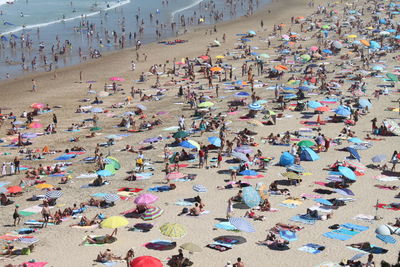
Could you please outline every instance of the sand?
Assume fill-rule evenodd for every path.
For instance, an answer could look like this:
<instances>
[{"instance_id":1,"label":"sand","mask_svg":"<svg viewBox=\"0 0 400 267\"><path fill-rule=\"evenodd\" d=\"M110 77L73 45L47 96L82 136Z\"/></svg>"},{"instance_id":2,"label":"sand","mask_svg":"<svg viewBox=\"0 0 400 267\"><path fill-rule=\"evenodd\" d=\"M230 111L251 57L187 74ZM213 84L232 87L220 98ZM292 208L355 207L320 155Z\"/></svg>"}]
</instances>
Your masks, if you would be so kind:
<instances>
[{"instance_id":1,"label":"sand","mask_svg":"<svg viewBox=\"0 0 400 267\"><path fill-rule=\"evenodd\" d=\"M375 238L374 229L381 223L394 222L396 211L382 210L377 211L383 220L370 224L353 220L357 214L376 215L374 206L378 198L381 203L394 202L395 191L386 191L373 186L379 182L372 178L381 172L370 169L351 188L357 200L335 211L332 219L307 226L298 233L299 239L291 243L289 251L273 251L264 246L258 246L254 243L264 239L269 229L278 222L289 223L289 218L316 204L311 200L305 200L302 205L294 209L278 205L286 198L282 196L270 196L272 206L280 211L263 213L266 217L265 221L252 221L257 233L234 233L246 238L247 242L228 251L220 253L205 247L214 237L233 233L220 229L214 229L214 225L226 216L227 200L237 193L237 189L219 191L215 187L225 184L224 180L229 178L229 174L217 174L222 170L227 170L233 164L223 163L221 169L197 169L197 163L189 163L189 167L180 170L184 173L197 173L197 180L189 182L176 182L177 190L155 194L161 198L155 204L164 210L164 214L153 222L154 228L148 233L131 232L121 227L117 233L118 242L100 247L90 247L78 246L87 234L101 235L111 233L111 229L98 229L82 230L69 227L72 223L77 223L79 219L70 219L58 226L50 226L34 235L40 239L33 254L5 260L4 263L17 263L31 259L50 262L48 266L79 266L102 265L93 261L99 252L109 248L117 255L124 255L129 248L134 247L136 256L149 255L159 258L165 263L166 258L177 253L177 249L170 251L156 251L145 248L143 244L152 240L162 239L175 241L180 245L186 242L193 242L203 248L202 252L189 255L195 266L224 266L228 260L235 261L236 257L241 257L247 266L312 266L327 261L339 262L352 257L356 252L346 248L346 244L367 241L390 250L386 255L375 255L375 261L385 260L395 262L397 255L396 245L385 244ZM101 59L57 71L57 78L53 80L53 73L47 73L30 75L0 84L2 97L1 106L10 107L15 114L30 110L29 106L35 101L63 107L54 111L58 118L58 134L36 138L32 147L41 148L46 144L52 149L65 149L77 145L85 147L88 153L73 160L72 177L95 170L95 165L78 162L84 156L92 156L96 143L104 141L106 135L119 133L113 126L120 121L100 113L99 125L104 129L96 138L85 139L88 130L70 134L64 131L72 124L92 117L92 114L73 113L80 104L79 99L95 97L87 94L88 83L79 83L79 72L82 71L84 81L94 80L93 89L100 92L110 76L119 76L128 80L121 83L125 93L102 98L104 107L109 107L112 103L123 102L130 90L133 80L137 80L142 71L147 71L151 65L188 57L192 58L204 54L208 45L225 33L227 40L221 47L211 48L210 54L213 58L232 49L237 41L235 34L255 30L258 34L251 43L272 56L277 54L272 47L280 42L273 38L271 49L267 50L265 38L271 31L273 24L286 23L291 30L299 33L299 25L290 25L290 16L308 16L312 11L304 1L287 0L272 3L251 17L244 17L234 21L218 24L217 33L210 35L204 32L210 28L199 28L179 37L190 42L173 46L154 44L146 45L138 51L148 55L147 61L139 61L134 72L130 71L130 61L135 58L135 49L129 49L108 54ZM144 152L145 157L155 163L154 175L148 180L132 182L124 181L127 171L133 169L136 155L126 152L117 152L128 144L136 146L146 138L171 135L161 129L177 125L177 117L184 113L187 118L192 113L180 98L176 97L178 86L168 87L167 97L160 101L143 103L148 109L146 114L153 114L161 110L168 111L169 115L161 118L165 123L149 132L136 133L119 141L113 146L100 150L105 154L109 153L120 160L122 167L110 180L111 184L99 188L79 189L83 185L87 184L92 180L72 178L71 182L61 186L64 194L57 202L63 207L89 200L91 194L98 192L115 193L117 189L124 186L146 188L162 184L164 180L162 157L162 149L170 140L155 144L156 149ZM255 139L264 155L279 158L281 152L287 151L289 147L268 145L260 142L260 137L265 137L272 132L277 133L301 128L299 112L285 111L286 116L278 121L277 125L254 127L237 118L247 112L241 107L238 114L226 117L233 123L229 127L236 132L246 127L259 133ZM302 166L313 175L305 176L300 186L290 186L291 194L296 197L320 187L314 181L324 181L328 173L321 169L337 160L341 160L349 154L332 149L327 153L321 153L321 160L314 162L302 162ZM397 113L385 111L387 106L396 107L397 93L373 101L374 107L353 129L361 139L371 130L370 120L375 117L380 121L388 117L398 117ZM174 204L178 199L194 197L199 194L191 189L194 184L202 184L208 188L208 193L199 193L210 213L199 217L176 216L183 208ZM347 241L332 240L322 236L332 224L348 223L370 226L369 230ZM387 137L385 141L375 141L371 149L361 152L364 164L369 164L371 157L377 154L385 154L389 157L399 142L399 137ZM180 239L171 239L160 234L158 228L166 222L176 222L186 226L187 234ZM115 207L102 210L91 208L84 214L90 218L100 211L109 217L134 207L133 201L119 201ZM284 179L280 175L285 169L279 166L271 166L267 171L261 172L266 178L248 180L253 185L262 182L267 184L277 179ZM1 207L0 233L6 233L19 228L4 226L12 223L13 206ZM29 196L42 192L34 187L25 189L23 196L14 199L21 205L21 210L38 203L25 201ZM327 247L321 254L313 255L297 250L306 243L316 243ZM337 137L344 124L326 124L321 131L331 138ZM23 165L38 166L38 164L51 165L60 153L39 161L22 161ZM149 82L142 84L134 83L135 88L146 89L145 93L155 93L149 87L156 81L152 76ZM1 147L0 152L10 151L13 155L1 156L0 161L11 161L18 150ZM216 101L216 112L226 112L227 98ZM258 89L257 94L271 102L274 91ZM0 179L17 185L24 174L20 174ZM369 79L368 84L368 94L370 98L377 85L378 79ZM207 138L217 134L209 132L200 137L196 133L193 138L207 145ZM110 109L112 113L119 114L132 109L139 101L135 98L128 109ZM51 122L52 113L36 117L45 125ZM235 68L235 75L240 79L240 63L228 60ZM30 93L32 77L36 80L38 92ZM58 178L45 177L47 183L58 184ZM314 38L301 43L304 47L317 42ZM234 209L235 216L243 216L246 210ZM273 86L277 81L260 78L269 86ZM69 138L81 136L81 142L71 143ZM391 67L395 62L388 56L385 63ZM233 94L220 88L220 95L227 96ZM128 219L130 227L141 219ZM206 80L198 78L202 74L197 74L197 80L206 85ZM0 131L3 137L7 127L3 126ZM39 219L40 215L32 215L29 219ZM261 18L264 22L264 32L260 26ZM347 82L342 88L346 90L351 83ZM360 1L355 4L360 7L364 2ZM122 261L115 266L125 266ZM332 61L341 62L336 56ZM315 4L327 4L327 0ZM209 157L217 155L213 151ZM289 75L284 76L285 83ZM162 84L168 79L162 78ZM276 106L271 103L268 107Z\"/></svg>"}]
</instances>

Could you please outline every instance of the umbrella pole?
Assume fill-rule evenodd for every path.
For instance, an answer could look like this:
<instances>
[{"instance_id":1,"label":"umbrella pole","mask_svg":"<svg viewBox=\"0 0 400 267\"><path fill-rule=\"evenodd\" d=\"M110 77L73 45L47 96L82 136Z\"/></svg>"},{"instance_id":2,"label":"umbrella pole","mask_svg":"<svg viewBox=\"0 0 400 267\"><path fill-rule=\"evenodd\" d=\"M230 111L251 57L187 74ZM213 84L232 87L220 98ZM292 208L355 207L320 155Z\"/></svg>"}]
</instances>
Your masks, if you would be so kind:
<instances>
[{"instance_id":1,"label":"umbrella pole","mask_svg":"<svg viewBox=\"0 0 400 267\"><path fill-rule=\"evenodd\" d=\"M374 219L377 220L379 219L378 214L378 209L379 199L377 199L375 210L376 212L375 211L375 215Z\"/></svg>"}]
</instances>

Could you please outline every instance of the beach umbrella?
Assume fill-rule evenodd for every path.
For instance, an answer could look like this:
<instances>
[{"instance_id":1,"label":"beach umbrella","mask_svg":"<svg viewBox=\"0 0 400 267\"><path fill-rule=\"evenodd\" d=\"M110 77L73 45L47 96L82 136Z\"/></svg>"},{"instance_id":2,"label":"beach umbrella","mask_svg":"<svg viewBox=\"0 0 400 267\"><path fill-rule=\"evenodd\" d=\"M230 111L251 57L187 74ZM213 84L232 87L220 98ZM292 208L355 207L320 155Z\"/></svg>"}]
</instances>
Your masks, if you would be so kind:
<instances>
[{"instance_id":1,"label":"beach umbrella","mask_svg":"<svg viewBox=\"0 0 400 267\"><path fill-rule=\"evenodd\" d=\"M254 151L248 146L240 146L238 147L237 147L233 150L236 152L242 153L244 154L251 153Z\"/></svg>"},{"instance_id":2,"label":"beach umbrella","mask_svg":"<svg viewBox=\"0 0 400 267\"><path fill-rule=\"evenodd\" d=\"M174 180L183 178L187 176L188 175L178 172L172 172L166 175L166 177L167 180Z\"/></svg>"},{"instance_id":3,"label":"beach umbrella","mask_svg":"<svg viewBox=\"0 0 400 267\"><path fill-rule=\"evenodd\" d=\"M40 123L36 122L33 122L29 124L28 127L29 128L34 129L41 128L44 126Z\"/></svg>"},{"instance_id":4,"label":"beach umbrella","mask_svg":"<svg viewBox=\"0 0 400 267\"><path fill-rule=\"evenodd\" d=\"M64 193L60 190L54 190L46 192L45 197L49 199L56 199L60 198L63 194Z\"/></svg>"},{"instance_id":5,"label":"beach umbrella","mask_svg":"<svg viewBox=\"0 0 400 267\"><path fill-rule=\"evenodd\" d=\"M221 46L221 44L218 40L214 40L214 42L217 46Z\"/></svg>"},{"instance_id":6,"label":"beach umbrella","mask_svg":"<svg viewBox=\"0 0 400 267\"><path fill-rule=\"evenodd\" d=\"M243 244L247 242L246 238L242 237L243 236L231 235L223 235L215 238L213 240L219 243L223 243L221 244L227 243L237 245Z\"/></svg>"},{"instance_id":7,"label":"beach umbrella","mask_svg":"<svg viewBox=\"0 0 400 267\"><path fill-rule=\"evenodd\" d=\"M248 233L255 232L255 229L253 225L247 220L243 218L239 217L232 217L229 219L229 223L230 223L239 230L245 232L250 232Z\"/></svg>"},{"instance_id":8,"label":"beach umbrella","mask_svg":"<svg viewBox=\"0 0 400 267\"><path fill-rule=\"evenodd\" d=\"M8 188L7 189L8 193L17 193L22 192L22 187L18 186L12 186Z\"/></svg>"},{"instance_id":9,"label":"beach umbrella","mask_svg":"<svg viewBox=\"0 0 400 267\"><path fill-rule=\"evenodd\" d=\"M41 183L43 184L39 184L35 185L35 188L40 189L44 189L53 188L54 186L50 184L46 183Z\"/></svg>"},{"instance_id":10,"label":"beach umbrella","mask_svg":"<svg viewBox=\"0 0 400 267\"><path fill-rule=\"evenodd\" d=\"M379 65L376 65L372 67L372 70L381 71L383 71L384 67Z\"/></svg>"},{"instance_id":11,"label":"beach umbrella","mask_svg":"<svg viewBox=\"0 0 400 267\"><path fill-rule=\"evenodd\" d=\"M198 184L196 185L195 185L192 187L194 191L199 192L207 192L207 188L205 186Z\"/></svg>"},{"instance_id":12,"label":"beach umbrella","mask_svg":"<svg viewBox=\"0 0 400 267\"><path fill-rule=\"evenodd\" d=\"M202 252L202 249L197 245L193 243L189 242L190 243L185 243L180 246L181 248L190 252L191 253L198 252Z\"/></svg>"},{"instance_id":13,"label":"beach umbrella","mask_svg":"<svg viewBox=\"0 0 400 267\"><path fill-rule=\"evenodd\" d=\"M125 79L121 77L110 77L109 80L112 81L122 81L120 82L125 81Z\"/></svg>"},{"instance_id":14,"label":"beach umbrella","mask_svg":"<svg viewBox=\"0 0 400 267\"><path fill-rule=\"evenodd\" d=\"M286 168L288 169L285 170L294 172L299 173L303 173L305 171L303 167L300 165L294 164L292 165Z\"/></svg>"},{"instance_id":15,"label":"beach umbrella","mask_svg":"<svg viewBox=\"0 0 400 267\"><path fill-rule=\"evenodd\" d=\"M359 102L359 104L362 108L366 108L366 107L370 108L372 107L372 103L367 99L359 99L358 104Z\"/></svg>"},{"instance_id":16,"label":"beach umbrella","mask_svg":"<svg viewBox=\"0 0 400 267\"><path fill-rule=\"evenodd\" d=\"M263 109L263 106L259 105L261 104L255 103L251 103L253 104L249 104L248 107L250 110L258 111Z\"/></svg>"},{"instance_id":17,"label":"beach umbrella","mask_svg":"<svg viewBox=\"0 0 400 267\"><path fill-rule=\"evenodd\" d=\"M208 137L208 141L213 145L217 147L220 147L221 145L221 139L219 137L215 137L216 136L212 137Z\"/></svg>"},{"instance_id":18,"label":"beach umbrella","mask_svg":"<svg viewBox=\"0 0 400 267\"><path fill-rule=\"evenodd\" d=\"M249 33L247 34L252 35L256 35L256 32L252 30L251 30L247 32Z\"/></svg>"},{"instance_id":19,"label":"beach umbrella","mask_svg":"<svg viewBox=\"0 0 400 267\"><path fill-rule=\"evenodd\" d=\"M336 47L334 48L339 49L343 48L342 42L341 44L339 41L335 41L332 43L333 47Z\"/></svg>"},{"instance_id":20,"label":"beach umbrella","mask_svg":"<svg viewBox=\"0 0 400 267\"><path fill-rule=\"evenodd\" d=\"M89 131L98 131L103 129L100 127L93 127L89 129L91 130Z\"/></svg>"},{"instance_id":21,"label":"beach umbrella","mask_svg":"<svg viewBox=\"0 0 400 267\"><path fill-rule=\"evenodd\" d=\"M208 60L210 57L206 55L202 55L202 56L197 57L201 59L204 60Z\"/></svg>"},{"instance_id":22,"label":"beach umbrella","mask_svg":"<svg viewBox=\"0 0 400 267\"><path fill-rule=\"evenodd\" d=\"M196 141L190 140L186 141L186 140L182 142L178 145L185 148L195 149L200 150L200 146Z\"/></svg>"},{"instance_id":23,"label":"beach umbrella","mask_svg":"<svg viewBox=\"0 0 400 267\"><path fill-rule=\"evenodd\" d=\"M284 166L289 166L293 164L294 162L294 156L288 152L283 152L280 158L279 165Z\"/></svg>"},{"instance_id":24,"label":"beach umbrella","mask_svg":"<svg viewBox=\"0 0 400 267\"><path fill-rule=\"evenodd\" d=\"M147 209L146 210L142 215L141 213L141 218L146 221L155 219L159 217L163 214L163 210L158 207L151 207Z\"/></svg>"},{"instance_id":25,"label":"beach umbrella","mask_svg":"<svg viewBox=\"0 0 400 267\"><path fill-rule=\"evenodd\" d=\"M254 176L258 175L259 174L255 171L251 170L244 170L240 172L239 171L239 175Z\"/></svg>"},{"instance_id":26,"label":"beach umbrella","mask_svg":"<svg viewBox=\"0 0 400 267\"><path fill-rule=\"evenodd\" d=\"M108 177L106 176L111 176L114 174L108 170L98 170L96 173L101 176Z\"/></svg>"},{"instance_id":27,"label":"beach umbrella","mask_svg":"<svg viewBox=\"0 0 400 267\"><path fill-rule=\"evenodd\" d=\"M111 216L102 221L100 225L103 228L109 228L114 229L118 228L123 227L129 224L129 221L125 218L121 216Z\"/></svg>"},{"instance_id":28,"label":"beach umbrella","mask_svg":"<svg viewBox=\"0 0 400 267\"><path fill-rule=\"evenodd\" d=\"M323 49L322 52L328 54L333 54L333 52L329 49Z\"/></svg>"},{"instance_id":29,"label":"beach umbrella","mask_svg":"<svg viewBox=\"0 0 400 267\"><path fill-rule=\"evenodd\" d=\"M162 262L158 259L151 256L143 256L133 259L130 263L130 267L161 267L163 266Z\"/></svg>"},{"instance_id":30,"label":"beach umbrella","mask_svg":"<svg viewBox=\"0 0 400 267\"><path fill-rule=\"evenodd\" d=\"M351 155L352 156L359 161L361 160L361 158L359 154L355 149L351 147L348 147L346 148L347 150Z\"/></svg>"},{"instance_id":31,"label":"beach umbrella","mask_svg":"<svg viewBox=\"0 0 400 267\"><path fill-rule=\"evenodd\" d=\"M360 144L358 143L364 143L364 141L356 137L353 137L347 140L348 141L354 143Z\"/></svg>"},{"instance_id":32,"label":"beach umbrella","mask_svg":"<svg viewBox=\"0 0 400 267\"><path fill-rule=\"evenodd\" d=\"M286 230L282 230L284 231L279 231L279 234L281 238L286 240L290 242L292 241L296 241L298 239L296 233L292 231Z\"/></svg>"},{"instance_id":33,"label":"beach umbrella","mask_svg":"<svg viewBox=\"0 0 400 267\"><path fill-rule=\"evenodd\" d=\"M223 69L220 67L215 67L217 66L210 68L210 71L215 72L221 72Z\"/></svg>"},{"instance_id":34,"label":"beach umbrella","mask_svg":"<svg viewBox=\"0 0 400 267\"><path fill-rule=\"evenodd\" d=\"M103 197L104 200L108 203L116 202L116 201L120 200L120 197L118 195L114 194L105 194Z\"/></svg>"},{"instance_id":35,"label":"beach umbrella","mask_svg":"<svg viewBox=\"0 0 400 267\"><path fill-rule=\"evenodd\" d=\"M160 231L163 235L174 238L178 238L182 237L186 234L186 230L184 226L180 224L174 223L165 223L160 227Z\"/></svg>"},{"instance_id":36,"label":"beach umbrella","mask_svg":"<svg viewBox=\"0 0 400 267\"><path fill-rule=\"evenodd\" d=\"M159 199L159 197L149 193L144 193L146 194L142 194L135 198L134 203L137 204L142 205L146 205L151 204L155 202Z\"/></svg>"},{"instance_id":37,"label":"beach umbrella","mask_svg":"<svg viewBox=\"0 0 400 267\"><path fill-rule=\"evenodd\" d=\"M307 54L304 54L299 57L305 61L309 61L311 58L311 56Z\"/></svg>"},{"instance_id":38,"label":"beach umbrella","mask_svg":"<svg viewBox=\"0 0 400 267\"><path fill-rule=\"evenodd\" d=\"M214 103L207 101L205 102L203 102L197 105L197 107L202 108L206 108L214 106Z\"/></svg>"},{"instance_id":39,"label":"beach umbrella","mask_svg":"<svg viewBox=\"0 0 400 267\"><path fill-rule=\"evenodd\" d=\"M6 189L4 186L0 186L0 193L6 194L7 193L8 193L7 187Z\"/></svg>"},{"instance_id":40,"label":"beach umbrella","mask_svg":"<svg viewBox=\"0 0 400 267\"><path fill-rule=\"evenodd\" d=\"M327 106L322 106L317 108L314 110L321 112L331 111L331 109Z\"/></svg>"},{"instance_id":41,"label":"beach umbrella","mask_svg":"<svg viewBox=\"0 0 400 267\"><path fill-rule=\"evenodd\" d=\"M317 46L312 46L311 45L310 50L315 52L316 51L319 49Z\"/></svg>"},{"instance_id":42,"label":"beach umbrella","mask_svg":"<svg viewBox=\"0 0 400 267\"><path fill-rule=\"evenodd\" d=\"M380 49L381 47L381 46L378 42L374 41L370 41L370 46L368 46L372 49Z\"/></svg>"},{"instance_id":43,"label":"beach umbrella","mask_svg":"<svg viewBox=\"0 0 400 267\"><path fill-rule=\"evenodd\" d=\"M348 167L340 166L339 166L338 170L341 174L342 175L350 180L355 181L357 180L355 173L349 168Z\"/></svg>"},{"instance_id":44,"label":"beach umbrella","mask_svg":"<svg viewBox=\"0 0 400 267\"><path fill-rule=\"evenodd\" d=\"M116 172L116 171L113 165L111 164L106 164L104 168L104 170L109 171L113 176Z\"/></svg>"},{"instance_id":45,"label":"beach umbrella","mask_svg":"<svg viewBox=\"0 0 400 267\"><path fill-rule=\"evenodd\" d=\"M35 103L31 104L31 107L35 109L41 109L45 107L46 105L42 103Z\"/></svg>"},{"instance_id":46,"label":"beach umbrella","mask_svg":"<svg viewBox=\"0 0 400 267\"><path fill-rule=\"evenodd\" d=\"M386 155L384 155L380 154L382 155L377 155L371 158L372 162L377 163L379 163L387 160L387 159Z\"/></svg>"},{"instance_id":47,"label":"beach umbrella","mask_svg":"<svg viewBox=\"0 0 400 267\"><path fill-rule=\"evenodd\" d=\"M283 173L282 176L286 177L290 180L298 180L300 179L300 175L298 173L292 172L285 172L287 173Z\"/></svg>"},{"instance_id":48,"label":"beach umbrella","mask_svg":"<svg viewBox=\"0 0 400 267\"><path fill-rule=\"evenodd\" d=\"M190 135L188 132L183 131L179 131L173 134L174 139L175 138L184 138Z\"/></svg>"},{"instance_id":49,"label":"beach umbrella","mask_svg":"<svg viewBox=\"0 0 400 267\"><path fill-rule=\"evenodd\" d=\"M110 163L114 168L115 169L117 170L121 168L121 166L118 159L117 159L113 157L108 156L105 160L109 161L109 165Z\"/></svg>"},{"instance_id":50,"label":"beach umbrella","mask_svg":"<svg viewBox=\"0 0 400 267\"><path fill-rule=\"evenodd\" d=\"M316 145L314 141L310 140L303 140L299 142L296 144L300 147L311 147Z\"/></svg>"},{"instance_id":51,"label":"beach umbrella","mask_svg":"<svg viewBox=\"0 0 400 267\"><path fill-rule=\"evenodd\" d=\"M346 188L340 189L336 188L335 191L340 194L346 196L354 196L354 194L351 190Z\"/></svg>"},{"instance_id":52,"label":"beach umbrella","mask_svg":"<svg viewBox=\"0 0 400 267\"><path fill-rule=\"evenodd\" d=\"M351 115L351 111L349 109L341 107L338 108L333 111L338 115L345 117L346 117Z\"/></svg>"},{"instance_id":53,"label":"beach umbrella","mask_svg":"<svg viewBox=\"0 0 400 267\"><path fill-rule=\"evenodd\" d=\"M333 206L333 203L331 201L321 198L318 198L314 199L314 201L319 203L323 205L329 206Z\"/></svg>"},{"instance_id":54,"label":"beach umbrella","mask_svg":"<svg viewBox=\"0 0 400 267\"><path fill-rule=\"evenodd\" d=\"M386 75L389 80L394 82L398 82L399 81L398 76L392 73L387 73Z\"/></svg>"},{"instance_id":55,"label":"beach umbrella","mask_svg":"<svg viewBox=\"0 0 400 267\"><path fill-rule=\"evenodd\" d=\"M260 57L267 58L271 58L270 57L268 54L264 53L263 53L258 56Z\"/></svg>"},{"instance_id":56,"label":"beach umbrella","mask_svg":"<svg viewBox=\"0 0 400 267\"><path fill-rule=\"evenodd\" d=\"M232 153L232 157L240 160L245 162L249 160L248 159L247 156L243 153L238 152L234 151Z\"/></svg>"},{"instance_id":57,"label":"beach umbrella","mask_svg":"<svg viewBox=\"0 0 400 267\"><path fill-rule=\"evenodd\" d=\"M250 96L250 94L246 92L239 92L234 95L237 97L246 97Z\"/></svg>"},{"instance_id":58,"label":"beach umbrella","mask_svg":"<svg viewBox=\"0 0 400 267\"><path fill-rule=\"evenodd\" d=\"M242 199L245 204L250 208L251 208L255 207L259 205L261 201L261 198L259 194L253 187L249 186L242 189L243 194L243 198Z\"/></svg>"}]
</instances>

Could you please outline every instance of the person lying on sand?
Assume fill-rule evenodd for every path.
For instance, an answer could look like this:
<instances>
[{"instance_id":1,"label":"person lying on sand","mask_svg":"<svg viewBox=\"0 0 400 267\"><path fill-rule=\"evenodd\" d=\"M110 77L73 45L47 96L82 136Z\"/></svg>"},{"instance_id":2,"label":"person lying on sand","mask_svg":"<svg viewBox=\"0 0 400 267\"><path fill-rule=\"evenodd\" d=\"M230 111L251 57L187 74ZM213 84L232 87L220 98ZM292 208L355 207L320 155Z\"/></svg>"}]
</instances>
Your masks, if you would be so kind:
<instances>
[{"instance_id":1,"label":"person lying on sand","mask_svg":"<svg viewBox=\"0 0 400 267\"><path fill-rule=\"evenodd\" d=\"M121 256L117 256L112 253L110 249L106 249L106 251L102 253L101 251L97 256L96 261L99 262L103 263L115 260L122 260L122 258Z\"/></svg>"}]
</instances>

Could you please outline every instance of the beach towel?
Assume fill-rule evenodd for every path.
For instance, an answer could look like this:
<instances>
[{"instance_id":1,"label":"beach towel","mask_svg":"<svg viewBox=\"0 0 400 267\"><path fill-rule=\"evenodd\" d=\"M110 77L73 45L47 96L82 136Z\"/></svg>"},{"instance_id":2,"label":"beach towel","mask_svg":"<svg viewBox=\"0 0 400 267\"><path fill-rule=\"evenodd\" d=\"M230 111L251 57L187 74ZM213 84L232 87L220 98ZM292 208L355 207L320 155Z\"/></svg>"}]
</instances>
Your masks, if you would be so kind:
<instances>
[{"instance_id":1,"label":"beach towel","mask_svg":"<svg viewBox=\"0 0 400 267\"><path fill-rule=\"evenodd\" d=\"M375 206L375 207L383 209L387 209L391 210L398 211L400 210L400 208L398 208L394 207L389 204L387 204L379 203L379 204Z\"/></svg>"},{"instance_id":2,"label":"beach towel","mask_svg":"<svg viewBox=\"0 0 400 267\"><path fill-rule=\"evenodd\" d=\"M298 222L309 225L314 225L316 221L316 219L304 218L300 215L296 215L292 217L289 220L291 221Z\"/></svg>"},{"instance_id":3,"label":"beach towel","mask_svg":"<svg viewBox=\"0 0 400 267\"><path fill-rule=\"evenodd\" d=\"M193 206L194 204L194 203L186 201L179 201L175 202L175 205L182 206Z\"/></svg>"},{"instance_id":4,"label":"beach towel","mask_svg":"<svg viewBox=\"0 0 400 267\"><path fill-rule=\"evenodd\" d=\"M20 211L19 210L19 214L26 217L27 216L29 216L35 214L40 213L42 209L42 207L38 205L37 205L24 209Z\"/></svg>"},{"instance_id":5,"label":"beach towel","mask_svg":"<svg viewBox=\"0 0 400 267\"><path fill-rule=\"evenodd\" d=\"M348 223L344 224L342 224L341 227L344 227L348 229L352 230L361 231L359 232L365 231L369 229L369 227L365 226L364 226Z\"/></svg>"},{"instance_id":6,"label":"beach towel","mask_svg":"<svg viewBox=\"0 0 400 267\"><path fill-rule=\"evenodd\" d=\"M360 233L361 232L355 231L354 231L344 228L342 228L337 230L331 231L334 233L348 235L350 236L354 236Z\"/></svg>"},{"instance_id":7,"label":"beach towel","mask_svg":"<svg viewBox=\"0 0 400 267\"><path fill-rule=\"evenodd\" d=\"M48 262L25 262L23 263L24 265L22 266L31 267L42 267L48 264Z\"/></svg>"},{"instance_id":8,"label":"beach towel","mask_svg":"<svg viewBox=\"0 0 400 267\"><path fill-rule=\"evenodd\" d=\"M390 244L395 244L397 242L396 239L395 240L392 236L388 235L383 235L377 234L376 237L382 241L387 244L389 243Z\"/></svg>"},{"instance_id":9,"label":"beach towel","mask_svg":"<svg viewBox=\"0 0 400 267\"><path fill-rule=\"evenodd\" d=\"M95 173L90 173L88 174L81 174L75 178L83 179L86 178L97 178L97 174Z\"/></svg>"},{"instance_id":10,"label":"beach towel","mask_svg":"<svg viewBox=\"0 0 400 267\"><path fill-rule=\"evenodd\" d=\"M127 192L132 192L136 193L141 191L144 189L138 188L133 188L123 187L117 190L120 192L124 191Z\"/></svg>"},{"instance_id":11,"label":"beach towel","mask_svg":"<svg viewBox=\"0 0 400 267\"><path fill-rule=\"evenodd\" d=\"M326 232L328 233L324 233L323 236L328 237L326 238L337 239L343 241L344 241L348 240L352 238L352 236L340 234L332 232Z\"/></svg>"},{"instance_id":12,"label":"beach towel","mask_svg":"<svg viewBox=\"0 0 400 267\"><path fill-rule=\"evenodd\" d=\"M106 261L108 262L104 262L101 264L108 266L113 266L117 264L119 262L113 261Z\"/></svg>"},{"instance_id":13,"label":"beach towel","mask_svg":"<svg viewBox=\"0 0 400 267\"><path fill-rule=\"evenodd\" d=\"M310 198L314 199L321 198L321 197L320 195L308 194L304 193L300 195L300 197L305 198Z\"/></svg>"},{"instance_id":14,"label":"beach towel","mask_svg":"<svg viewBox=\"0 0 400 267\"><path fill-rule=\"evenodd\" d=\"M372 215L359 214L357 215L352 219L356 220L372 223L374 222L374 216Z\"/></svg>"},{"instance_id":15,"label":"beach towel","mask_svg":"<svg viewBox=\"0 0 400 267\"><path fill-rule=\"evenodd\" d=\"M394 176L378 175L379 176L375 176L374 179L378 179L376 180L386 182L393 181L398 181L399 179L399 177Z\"/></svg>"},{"instance_id":16,"label":"beach towel","mask_svg":"<svg viewBox=\"0 0 400 267\"><path fill-rule=\"evenodd\" d=\"M325 247L317 244L311 243L309 243L299 248L298 249L298 250L306 252L312 254L317 254L321 252L325 249Z\"/></svg>"},{"instance_id":17,"label":"beach towel","mask_svg":"<svg viewBox=\"0 0 400 267\"><path fill-rule=\"evenodd\" d=\"M218 251L221 252L223 252L231 249L232 248L227 246L215 244L214 243L212 244L208 244L207 247Z\"/></svg>"},{"instance_id":18,"label":"beach towel","mask_svg":"<svg viewBox=\"0 0 400 267\"><path fill-rule=\"evenodd\" d=\"M169 191L171 190L170 186L158 186L150 188L149 187L148 191L153 192L162 192Z\"/></svg>"},{"instance_id":19,"label":"beach towel","mask_svg":"<svg viewBox=\"0 0 400 267\"><path fill-rule=\"evenodd\" d=\"M365 252L375 254L385 254L389 251L388 250L371 244L372 249L360 249L349 246L345 246L349 249L359 252Z\"/></svg>"}]
</instances>

